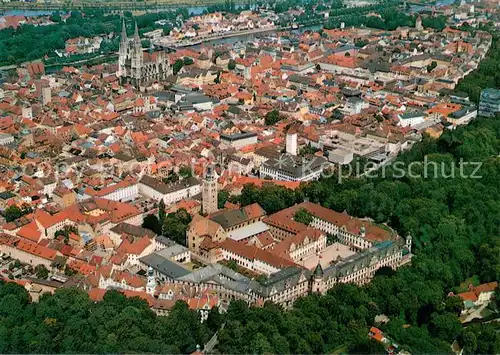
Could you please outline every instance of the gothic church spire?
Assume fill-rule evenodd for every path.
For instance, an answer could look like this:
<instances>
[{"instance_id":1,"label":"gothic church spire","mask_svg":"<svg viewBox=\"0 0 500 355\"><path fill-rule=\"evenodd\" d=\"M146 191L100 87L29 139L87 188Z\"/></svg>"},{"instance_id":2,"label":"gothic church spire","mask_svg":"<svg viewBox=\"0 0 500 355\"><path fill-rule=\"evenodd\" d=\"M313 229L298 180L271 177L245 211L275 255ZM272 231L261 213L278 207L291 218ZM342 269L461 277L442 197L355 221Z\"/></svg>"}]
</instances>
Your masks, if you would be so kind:
<instances>
[{"instance_id":1,"label":"gothic church spire","mask_svg":"<svg viewBox=\"0 0 500 355\"><path fill-rule=\"evenodd\" d=\"M125 20L123 16L122 19L122 27L121 40L124 41L127 39L127 33L126 29Z\"/></svg>"}]
</instances>

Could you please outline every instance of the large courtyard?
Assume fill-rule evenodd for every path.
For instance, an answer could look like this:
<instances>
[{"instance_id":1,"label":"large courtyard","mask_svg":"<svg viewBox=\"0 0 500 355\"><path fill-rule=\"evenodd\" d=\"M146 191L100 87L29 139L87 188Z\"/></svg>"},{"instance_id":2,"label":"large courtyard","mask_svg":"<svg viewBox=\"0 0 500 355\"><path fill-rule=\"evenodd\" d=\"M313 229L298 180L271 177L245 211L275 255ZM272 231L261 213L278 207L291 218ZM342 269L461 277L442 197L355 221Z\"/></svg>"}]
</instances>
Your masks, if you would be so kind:
<instances>
[{"instance_id":1,"label":"large courtyard","mask_svg":"<svg viewBox=\"0 0 500 355\"><path fill-rule=\"evenodd\" d=\"M313 270L317 265L319 260L320 261L322 268L327 268L333 261L340 260L344 259L356 253L356 252L350 250L348 246L336 242L328 246L322 251L320 255L312 255L297 263L310 270Z\"/></svg>"}]
</instances>

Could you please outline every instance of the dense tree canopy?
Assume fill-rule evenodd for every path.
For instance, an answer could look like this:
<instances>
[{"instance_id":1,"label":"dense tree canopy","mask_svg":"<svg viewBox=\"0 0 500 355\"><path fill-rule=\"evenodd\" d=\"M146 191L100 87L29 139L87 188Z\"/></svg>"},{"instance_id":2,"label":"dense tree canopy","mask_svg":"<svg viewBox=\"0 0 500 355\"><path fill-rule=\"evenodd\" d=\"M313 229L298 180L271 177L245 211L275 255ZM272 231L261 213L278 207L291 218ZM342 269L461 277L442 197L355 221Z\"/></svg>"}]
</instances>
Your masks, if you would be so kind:
<instances>
[{"instance_id":1,"label":"dense tree canopy","mask_svg":"<svg viewBox=\"0 0 500 355\"><path fill-rule=\"evenodd\" d=\"M7 222L10 222L15 220L21 217L22 216L32 212L32 209L28 206L24 206L21 208L15 205L12 205L5 209L4 213L4 217Z\"/></svg>"},{"instance_id":2,"label":"dense tree canopy","mask_svg":"<svg viewBox=\"0 0 500 355\"><path fill-rule=\"evenodd\" d=\"M282 119L278 110L273 110L266 113L265 118L265 124L268 125L272 126L273 125Z\"/></svg>"},{"instance_id":3,"label":"dense tree canopy","mask_svg":"<svg viewBox=\"0 0 500 355\"><path fill-rule=\"evenodd\" d=\"M347 26L365 26L371 28L391 31L403 26L414 27L416 22L417 16L408 14L397 10L398 3L390 0L372 5L361 7L357 7L337 9L330 10L330 18L326 23L324 27L327 29L338 28L342 22ZM440 31L446 27L447 16L435 16L425 17L422 21L423 27L430 28ZM370 12L374 12L380 14L380 16L364 16Z\"/></svg>"},{"instance_id":4,"label":"dense tree canopy","mask_svg":"<svg viewBox=\"0 0 500 355\"><path fill-rule=\"evenodd\" d=\"M48 26L21 25L17 29L9 28L0 31L0 65L10 65L40 59L46 55L56 57L54 50L64 50L66 40L80 36L89 37L111 33L120 34L122 23L120 15L105 15L102 11L94 9L86 9L82 12L72 11L70 17L64 22L60 21L60 15L51 16L56 24ZM141 34L156 28L155 21L165 19L171 21L176 21L178 15L187 18L188 14L185 8L179 8L178 10L158 13L149 13L132 18L127 18L126 25L130 36L133 32L134 25L133 21L137 21ZM117 51L118 38L114 41L103 41L102 52Z\"/></svg>"},{"instance_id":5,"label":"dense tree canopy","mask_svg":"<svg viewBox=\"0 0 500 355\"><path fill-rule=\"evenodd\" d=\"M85 292L74 289L59 289L54 295L44 294L38 303L30 303L28 294L24 288L14 283L0 284L0 353L131 353L189 353L195 350L197 344L203 344L207 342L212 333L207 327L200 323L198 313L190 310L185 303L177 302L169 317L157 317L149 308L145 301L137 298L128 299L117 291L107 291L102 302L94 303Z\"/></svg>"},{"instance_id":6,"label":"dense tree canopy","mask_svg":"<svg viewBox=\"0 0 500 355\"><path fill-rule=\"evenodd\" d=\"M255 203L259 203L268 214L271 214L303 201L304 196L300 190L294 191L273 185L265 185L262 187L258 187L252 184L244 185L241 195L237 196L232 196L228 199L232 202L247 205Z\"/></svg>"},{"instance_id":7,"label":"dense tree canopy","mask_svg":"<svg viewBox=\"0 0 500 355\"><path fill-rule=\"evenodd\" d=\"M177 211L173 213L169 213L165 218L163 225L163 235L169 238L182 245L186 245L186 231L188 226L192 219L190 214L183 207Z\"/></svg>"},{"instance_id":8,"label":"dense tree canopy","mask_svg":"<svg viewBox=\"0 0 500 355\"><path fill-rule=\"evenodd\" d=\"M313 216L310 212L303 208L302 208L296 212L293 217L294 220L300 223L302 223L308 225L313 221Z\"/></svg>"}]
</instances>

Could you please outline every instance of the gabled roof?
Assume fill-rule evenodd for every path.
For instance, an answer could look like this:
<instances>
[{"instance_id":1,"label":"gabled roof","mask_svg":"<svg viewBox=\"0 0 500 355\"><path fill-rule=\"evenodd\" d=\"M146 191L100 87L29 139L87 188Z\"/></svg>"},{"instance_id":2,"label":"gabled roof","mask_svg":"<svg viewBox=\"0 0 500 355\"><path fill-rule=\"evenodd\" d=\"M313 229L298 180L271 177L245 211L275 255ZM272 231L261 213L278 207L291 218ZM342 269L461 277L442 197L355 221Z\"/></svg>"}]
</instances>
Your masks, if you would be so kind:
<instances>
[{"instance_id":1,"label":"gabled roof","mask_svg":"<svg viewBox=\"0 0 500 355\"><path fill-rule=\"evenodd\" d=\"M254 219L262 217L265 215L265 212L259 204L255 203L238 209L226 210L210 215L209 218L210 220L214 221L220 225L226 230L230 228Z\"/></svg>"}]
</instances>

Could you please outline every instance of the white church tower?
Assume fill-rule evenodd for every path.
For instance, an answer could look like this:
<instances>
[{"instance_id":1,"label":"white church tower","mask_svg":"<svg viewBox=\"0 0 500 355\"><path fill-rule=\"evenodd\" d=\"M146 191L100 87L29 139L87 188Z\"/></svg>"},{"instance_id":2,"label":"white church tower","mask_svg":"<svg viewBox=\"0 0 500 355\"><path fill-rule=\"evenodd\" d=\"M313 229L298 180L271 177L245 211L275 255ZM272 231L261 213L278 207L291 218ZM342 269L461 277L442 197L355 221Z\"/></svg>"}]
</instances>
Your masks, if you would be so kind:
<instances>
[{"instance_id":1,"label":"white church tower","mask_svg":"<svg viewBox=\"0 0 500 355\"><path fill-rule=\"evenodd\" d=\"M150 266L147 271L147 276L146 293L151 294L149 295L154 295L154 294L156 290L156 280L154 275L154 271L152 267Z\"/></svg>"},{"instance_id":2,"label":"white church tower","mask_svg":"<svg viewBox=\"0 0 500 355\"><path fill-rule=\"evenodd\" d=\"M298 149L298 134L295 125L292 125L289 129L286 134L286 153L295 156L299 153L297 151Z\"/></svg>"}]
</instances>

